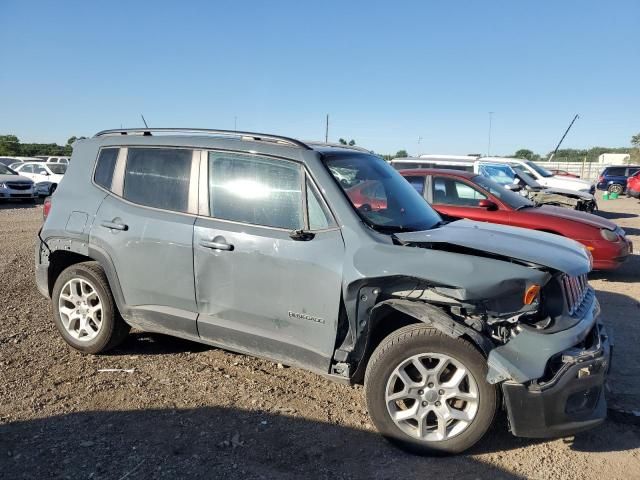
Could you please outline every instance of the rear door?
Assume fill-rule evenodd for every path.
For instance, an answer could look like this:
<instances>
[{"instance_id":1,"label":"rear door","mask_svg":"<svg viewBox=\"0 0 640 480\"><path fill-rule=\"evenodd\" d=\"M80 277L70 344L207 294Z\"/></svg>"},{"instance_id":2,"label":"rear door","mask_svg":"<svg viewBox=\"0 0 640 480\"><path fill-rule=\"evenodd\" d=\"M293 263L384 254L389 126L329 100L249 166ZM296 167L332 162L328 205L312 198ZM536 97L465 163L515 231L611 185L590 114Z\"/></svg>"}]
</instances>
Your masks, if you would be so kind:
<instances>
[{"instance_id":1,"label":"rear door","mask_svg":"<svg viewBox=\"0 0 640 480\"><path fill-rule=\"evenodd\" d=\"M200 152L182 148L165 148L132 147L120 149L113 174L101 167L101 160L112 164L113 158L107 148L102 150L95 173L94 182L109 193L103 201L98 211L90 233L90 244L110 258L115 269L127 307L131 309L135 322L150 330L179 335L197 336L196 321L197 313L193 275L193 230L197 209L197 180Z\"/></svg>"},{"instance_id":2,"label":"rear door","mask_svg":"<svg viewBox=\"0 0 640 480\"><path fill-rule=\"evenodd\" d=\"M478 221L485 221L494 223L509 224L510 218L510 212L502 206L500 202L487 192L472 183L459 178L435 175L431 179L431 203L437 211L449 217L456 218L465 218ZM479 206L479 201L488 200L495 204L495 210Z\"/></svg>"},{"instance_id":3,"label":"rear door","mask_svg":"<svg viewBox=\"0 0 640 480\"><path fill-rule=\"evenodd\" d=\"M344 245L341 233L323 200L301 164L288 160L245 153L210 151L203 160L201 166L201 215L196 222L194 232L195 280L199 315L198 330L201 337L221 346L324 372L328 371L335 341L340 302Z\"/></svg>"}]
</instances>

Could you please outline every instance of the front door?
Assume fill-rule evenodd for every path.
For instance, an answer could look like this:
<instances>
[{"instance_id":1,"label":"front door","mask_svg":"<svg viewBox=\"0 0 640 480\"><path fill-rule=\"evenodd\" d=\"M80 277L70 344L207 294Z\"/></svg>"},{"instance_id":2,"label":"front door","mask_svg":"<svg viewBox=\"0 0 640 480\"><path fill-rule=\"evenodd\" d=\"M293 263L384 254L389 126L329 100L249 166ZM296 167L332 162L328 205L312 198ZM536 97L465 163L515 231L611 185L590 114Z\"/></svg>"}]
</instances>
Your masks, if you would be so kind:
<instances>
[{"instance_id":1,"label":"front door","mask_svg":"<svg viewBox=\"0 0 640 480\"><path fill-rule=\"evenodd\" d=\"M471 220L505 224L509 224L510 216L509 210L505 209L496 199L491 197L477 186L461 179L436 175L431 177L432 182L431 186L432 204L437 211L453 218L466 218ZM479 206L482 200L488 200L492 202L495 208L491 207Z\"/></svg>"},{"instance_id":2,"label":"front door","mask_svg":"<svg viewBox=\"0 0 640 480\"><path fill-rule=\"evenodd\" d=\"M210 152L201 165L201 173L207 175L206 183L201 182L201 209L205 204L206 214L197 219L194 232L194 258L197 300L199 313L198 330L202 338L224 347L260 355L289 364L327 372L334 347L340 303L344 243L340 232L319 194L307 177L301 165L292 161L240 153Z\"/></svg>"}]
</instances>

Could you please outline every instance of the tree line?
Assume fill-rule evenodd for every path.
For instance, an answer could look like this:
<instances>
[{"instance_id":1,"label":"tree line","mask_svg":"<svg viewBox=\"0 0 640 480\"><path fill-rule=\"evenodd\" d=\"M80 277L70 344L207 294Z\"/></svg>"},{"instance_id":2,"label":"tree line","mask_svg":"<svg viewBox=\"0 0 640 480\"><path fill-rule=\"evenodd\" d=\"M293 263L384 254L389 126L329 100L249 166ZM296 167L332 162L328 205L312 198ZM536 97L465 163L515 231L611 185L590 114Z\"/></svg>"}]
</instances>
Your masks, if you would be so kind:
<instances>
[{"instance_id":1,"label":"tree line","mask_svg":"<svg viewBox=\"0 0 640 480\"><path fill-rule=\"evenodd\" d=\"M68 139L67 144L63 146L53 143L46 144L40 143L21 143L16 135L0 135L0 156L33 156L37 155L70 156L72 152L72 145L76 140L86 138L73 136ZM632 136L631 141L632 148L593 147L589 149L559 149L552 161L559 162L581 162L585 160L589 162L597 162L600 155L604 153L621 153L630 154L632 163L640 163L640 133ZM508 157L522 158L534 161L543 161L549 158L550 153L543 157L529 149L523 148ZM398 150L395 155L381 155L387 160L398 157L403 158L408 156L407 150ZM339 144L355 146L356 142L352 139L348 141L340 137Z\"/></svg>"},{"instance_id":2,"label":"tree line","mask_svg":"<svg viewBox=\"0 0 640 480\"><path fill-rule=\"evenodd\" d=\"M65 156L70 156L72 152L72 144L77 140L86 137L77 137L73 136L68 139L67 144L63 146L55 143L22 143L16 135L0 135L0 156L21 156L30 157L38 155Z\"/></svg>"}]
</instances>

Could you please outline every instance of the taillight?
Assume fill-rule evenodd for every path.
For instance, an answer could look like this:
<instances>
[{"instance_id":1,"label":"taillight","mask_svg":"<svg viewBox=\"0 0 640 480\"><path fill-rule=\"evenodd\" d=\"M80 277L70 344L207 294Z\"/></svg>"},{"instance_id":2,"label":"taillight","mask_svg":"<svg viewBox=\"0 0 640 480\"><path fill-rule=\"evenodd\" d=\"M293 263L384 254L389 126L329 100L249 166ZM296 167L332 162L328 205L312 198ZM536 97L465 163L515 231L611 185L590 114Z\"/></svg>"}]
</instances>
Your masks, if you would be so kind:
<instances>
[{"instance_id":1,"label":"taillight","mask_svg":"<svg viewBox=\"0 0 640 480\"><path fill-rule=\"evenodd\" d=\"M43 206L43 220L46 220L51 210L52 204L51 197L47 197L44 201Z\"/></svg>"}]
</instances>

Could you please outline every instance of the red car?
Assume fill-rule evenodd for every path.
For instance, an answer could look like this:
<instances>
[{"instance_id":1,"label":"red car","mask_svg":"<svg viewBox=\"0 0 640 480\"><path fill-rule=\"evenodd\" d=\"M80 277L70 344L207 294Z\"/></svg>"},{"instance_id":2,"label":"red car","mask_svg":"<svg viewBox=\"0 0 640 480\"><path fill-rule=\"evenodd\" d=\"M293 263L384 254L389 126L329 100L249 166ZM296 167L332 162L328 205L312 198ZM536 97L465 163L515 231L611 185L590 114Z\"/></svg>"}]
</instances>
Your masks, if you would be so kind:
<instances>
[{"instance_id":1,"label":"red car","mask_svg":"<svg viewBox=\"0 0 640 480\"><path fill-rule=\"evenodd\" d=\"M640 199L640 171L628 178L627 183L627 194L632 197Z\"/></svg>"},{"instance_id":2,"label":"red car","mask_svg":"<svg viewBox=\"0 0 640 480\"><path fill-rule=\"evenodd\" d=\"M575 178L580 178L580 176L576 174L571 173L565 170L559 169L550 169L549 172L551 172L553 175L570 177Z\"/></svg>"},{"instance_id":3,"label":"red car","mask_svg":"<svg viewBox=\"0 0 640 480\"><path fill-rule=\"evenodd\" d=\"M632 251L632 243L626 239L624 231L614 223L596 215L564 208L545 205L537 206L531 201L515 192L506 189L488 178L469 172L453 170L415 169L400 172L444 218L465 218L549 232L571 238L585 245L593 257L593 267L597 270L611 270L617 268Z\"/></svg>"}]
</instances>

